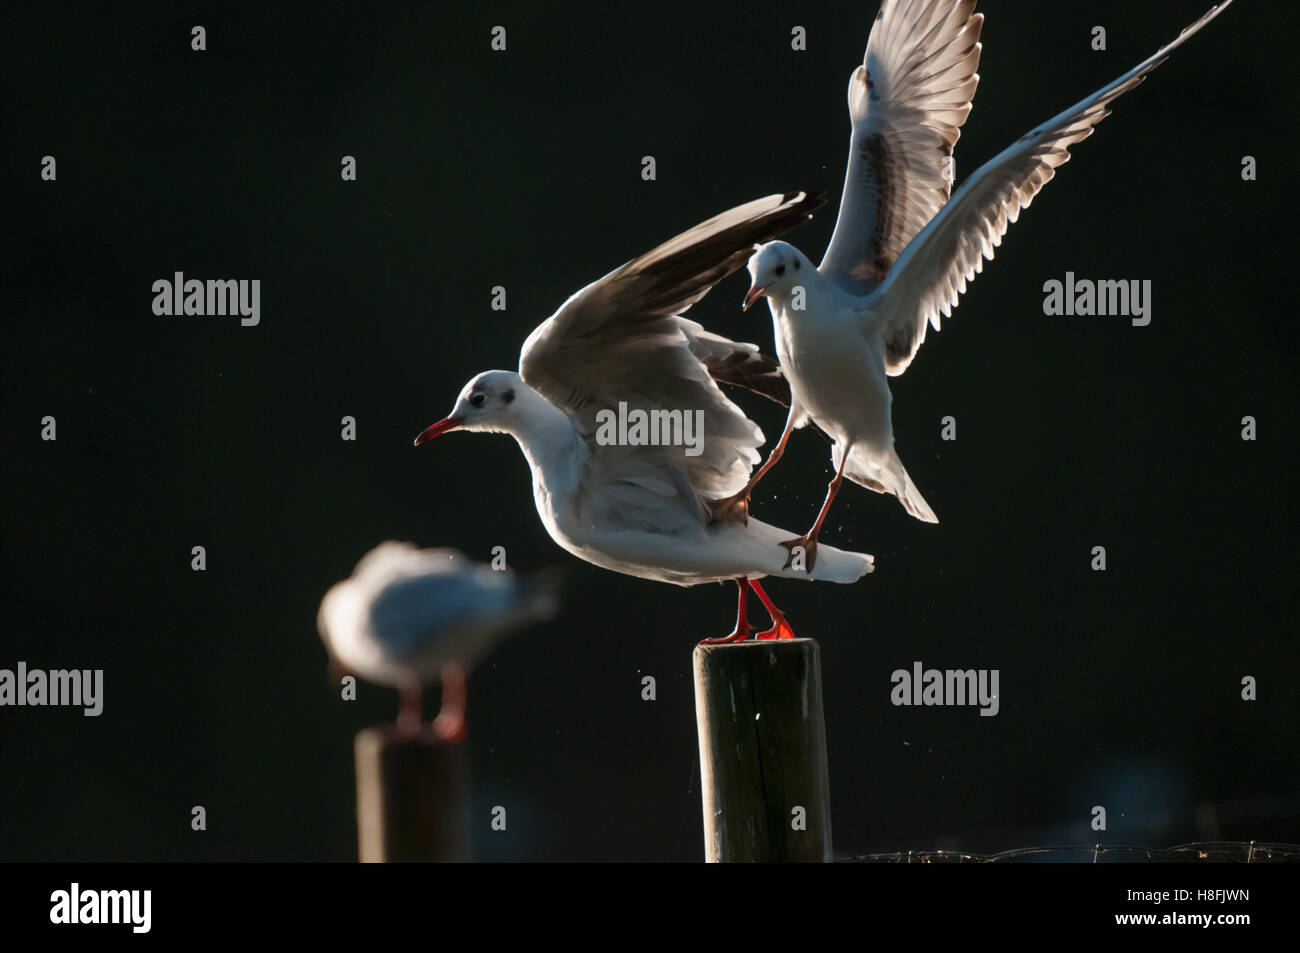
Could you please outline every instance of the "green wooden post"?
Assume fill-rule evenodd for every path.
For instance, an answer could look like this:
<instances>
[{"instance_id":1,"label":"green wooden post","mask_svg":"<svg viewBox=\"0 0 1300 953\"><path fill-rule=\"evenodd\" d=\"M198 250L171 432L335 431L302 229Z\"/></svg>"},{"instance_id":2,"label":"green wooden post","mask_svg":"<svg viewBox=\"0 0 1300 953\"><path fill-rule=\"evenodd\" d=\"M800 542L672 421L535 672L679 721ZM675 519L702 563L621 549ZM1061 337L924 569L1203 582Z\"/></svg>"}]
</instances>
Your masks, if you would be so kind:
<instances>
[{"instance_id":1,"label":"green wooden post","mask_svg":"<svg viewBox=\"0 0 1300 953\"><path fill-rule=\"evenodd\" d=\"M696 707L700 750L706 860L710 862L832 861L830 802L818 642L809 638L697 646L693 654Z\"/></svg>"},{"instance_id":2,"label":"green wooden post","mask_svg":"<svg viewBox=\"0 0 1300 953\"><path fill-rule=\"evenodd\" d=\"M382 725L362 730L355 738L357 792L358 850L361 862L428 862L468 860L465 801L465 745L445 743L425 724L416 736L401 733L392 725Z\"/></svg>"}]
</instances>

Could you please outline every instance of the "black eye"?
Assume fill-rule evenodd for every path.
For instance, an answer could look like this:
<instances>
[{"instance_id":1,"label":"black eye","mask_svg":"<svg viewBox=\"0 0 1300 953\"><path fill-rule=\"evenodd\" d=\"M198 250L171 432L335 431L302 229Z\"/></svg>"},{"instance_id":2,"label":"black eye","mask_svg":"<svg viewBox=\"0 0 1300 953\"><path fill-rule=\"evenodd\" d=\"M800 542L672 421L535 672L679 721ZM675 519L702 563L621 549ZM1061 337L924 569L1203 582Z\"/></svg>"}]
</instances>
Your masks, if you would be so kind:
<instances>
[{"instance_id":1,"label":"black eye","mask_svg":"<svg viewBox=\"0 0 1300 953\"><path fill-rule=\"evenodd\" d=\"M778 277L784 275L786 268L784 264L778 265L775 270L775 273Z\"/></svg>"},{"instance_id":2,"label":"black eye","mask_svg":"<svg viewBox=\"0 0 1300 953\"><path fill-rule=\"evenodd\" d=\"M511 403L515 398L515 392L513 389L509 389L503 393L503 399L506 404Z\"/></svg>"},{"instance_id":3,"label":"black eye","mask_svg":"<svg viewBox=\"0 0 1300 953\"><path fill-rule=\"evenodd\" d=\"M486 394L480 392L472 394L469 400L472 406L478 408L483 406L486 402Z\"/></svg>"},{"instance_id":4,"label":"black eye","mask_svg":"<svg viewBox=\"0 0 1300 953\"><path fill-rule=\"evenodd\" d=\"M795 270L799 270L801 266L801 264L800 260L796 259L794 262L794 266Z\"/></svg>"}]
</instances>

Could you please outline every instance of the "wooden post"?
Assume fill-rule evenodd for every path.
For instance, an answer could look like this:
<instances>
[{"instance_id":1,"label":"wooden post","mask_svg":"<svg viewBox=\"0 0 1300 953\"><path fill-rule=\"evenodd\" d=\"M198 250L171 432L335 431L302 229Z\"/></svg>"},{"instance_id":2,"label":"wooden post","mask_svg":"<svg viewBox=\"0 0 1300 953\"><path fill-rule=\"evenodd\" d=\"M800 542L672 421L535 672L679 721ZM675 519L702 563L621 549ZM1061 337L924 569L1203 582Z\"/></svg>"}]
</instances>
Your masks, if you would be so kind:
<instances>
[{"instance_id":1,"label":"wooden post","mask_svg":"<svg viewBox=\"0 0 1300 953\"><path fill-rule=\"evenodd\" d=\"M427 724L414 736L401 733L392 725L382 725L359 731L355 739L359 860L363 862L443 862L469 859L466 831L464 745L444 743Z\"/></svg>"},{"instance_id":2,"label":"wooden post","mask_svg":"<svg viewBox=\"0 0 1300 953\"><path fill-rule=\"evenodd\" d=\"M706 861L713 862L832 861L830 802L818 642L809 638L696 646L693 657L696 706L700 751Z\"/></svg>"}]
</instances>

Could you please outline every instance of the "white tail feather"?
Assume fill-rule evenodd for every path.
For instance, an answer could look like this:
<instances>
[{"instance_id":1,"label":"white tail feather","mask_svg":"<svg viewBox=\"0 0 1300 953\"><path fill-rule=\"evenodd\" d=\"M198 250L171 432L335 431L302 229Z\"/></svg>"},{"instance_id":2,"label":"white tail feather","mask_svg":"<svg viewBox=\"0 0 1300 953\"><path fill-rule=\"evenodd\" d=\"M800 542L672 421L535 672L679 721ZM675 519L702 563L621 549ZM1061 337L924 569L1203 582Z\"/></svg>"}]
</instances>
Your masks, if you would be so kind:
<instances>
[{"instance_id":1,"label":"white tail feather","mask_svg":"<svg viewBox=\"0 0 1300 953\"><path fill-rule=\"evenodd\" d=\"M910 515L924 522L939 523L938 518L908 474L896 452L891 450L889 456L883 460L873 458L865 449L854 448L850 455L844 476L850 480L876 492L887 493L896 497Z\"/></svg>"}]
</instances>

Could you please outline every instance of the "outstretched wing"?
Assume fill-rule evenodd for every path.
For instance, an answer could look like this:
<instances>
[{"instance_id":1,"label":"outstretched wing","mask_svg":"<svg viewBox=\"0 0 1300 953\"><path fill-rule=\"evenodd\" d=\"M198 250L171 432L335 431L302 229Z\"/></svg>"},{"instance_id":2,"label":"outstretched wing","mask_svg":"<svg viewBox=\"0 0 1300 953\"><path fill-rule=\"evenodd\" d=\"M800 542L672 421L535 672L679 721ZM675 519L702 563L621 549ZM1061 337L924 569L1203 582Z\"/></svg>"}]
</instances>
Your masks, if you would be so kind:
<instances>
[{"instance_id":1,"label":"outstretched wing","mask_svg":"<svg viewBox=\"0 0 1300 953\"><path fill-rule=\"evenodd\" d=\"M927 324L940 328L940 315L950 316L968 282L982 270L985 259L991 260L1009 226L1070 157L1069 148L1089 136L1097 124L1109 114L1109 104L1138 85L1178 47L1216 17L1232 0L1215 6L1155 54L1107 86L1038 127L976 171L960 188L940 213L908 244L877 293L889 310L869 312L875 320L884 320L885 361L890 375L898 375L907 369L925 337Z\"/></svg>"},{"instance_id":2,"label":"outstretched wing","mask_svg":"<svg viewBox=\"0 0 1300 953\"><path fill-rule=\"evenodd\" d=\"M825 199L800 192L759 199L723 213L675 237L579 291L530 335L521 353L520 372L525 382L570 416L578 430L592 444L599 425L597 414L625 402L630 410L703 411L703 453L681 460L693 488L704 494L735 492L747 478L763 439L760 429L722 393L710 374L707 361L728 378L746 375L761 386L757 363L734 354L748 346L734 344L678 317L719 281L744 265L756 246L804 222ZM661 448L645 448L647 459Z\"/></svg>"},{"instance_id":3,"label":"outstretched wing","mask_svg":"<svg viewBox=\"0 0 1300 953\"><path fill-rule=\"evenodd\" d=\"M983 15L972 13L976 0L884 0L869 37L863 64L856 69L849 80L848 102L852 128L848 166L836 227L818 271L849 293L863 296L878 286L905 246L948 200L954 174L951 157L977 86Z\"/></svg>"}]
</instances>

